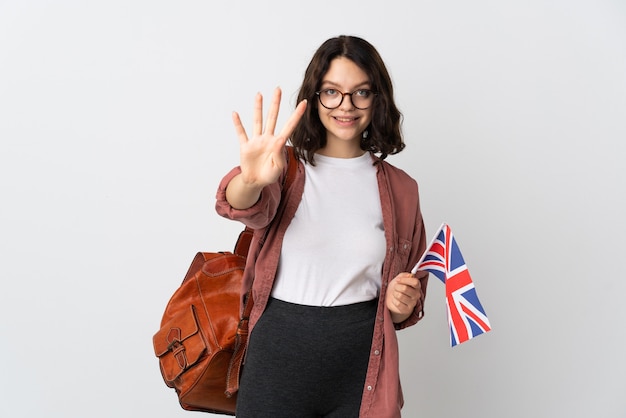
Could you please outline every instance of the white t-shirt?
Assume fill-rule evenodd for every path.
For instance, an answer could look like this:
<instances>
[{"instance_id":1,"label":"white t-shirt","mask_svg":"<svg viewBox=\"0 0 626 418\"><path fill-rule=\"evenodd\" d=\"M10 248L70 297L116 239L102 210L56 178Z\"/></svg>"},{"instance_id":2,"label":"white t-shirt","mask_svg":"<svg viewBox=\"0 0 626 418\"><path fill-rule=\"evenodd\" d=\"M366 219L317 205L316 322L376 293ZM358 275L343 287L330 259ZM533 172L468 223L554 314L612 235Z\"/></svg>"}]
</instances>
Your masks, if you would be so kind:
<instances>
[{"instance_id":1,"label":"white t-shirt","mask_svg":"<svg viewBox=\"0 0 626 418\"><path fill-rule=\"evenodd\" d=\"M379 294L386 246L376 170L367 151L363 156L349 159L335 158L319 155L315 155L316 165L304 164L306 177L303 195L296 213L285 234L276 278L271 297L289 302L314 306L336 306L366 301L376 298Z\"/></svg>"}]
</instances>

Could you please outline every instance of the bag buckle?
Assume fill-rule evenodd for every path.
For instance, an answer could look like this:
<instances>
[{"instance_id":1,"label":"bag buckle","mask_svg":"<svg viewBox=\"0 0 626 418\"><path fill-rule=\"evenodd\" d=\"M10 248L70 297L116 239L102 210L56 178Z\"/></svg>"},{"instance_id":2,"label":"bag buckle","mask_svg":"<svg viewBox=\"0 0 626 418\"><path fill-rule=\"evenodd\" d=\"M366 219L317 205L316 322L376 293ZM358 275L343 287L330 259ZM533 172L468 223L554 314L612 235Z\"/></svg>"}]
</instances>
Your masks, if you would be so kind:
<instances>
[{"instance_id":1,"label":"bag buckle","mask_svg":"<svg viewBox=\"0 0 626 418\"><path fill-rule=\"evenodd\" d=\"M185 352L185 348L181 340L181 328L172 328L168 334L167 339L169 343L167 349L169 351L171 351L179 366L181 370L185 370L188 364Z\"/></svg>"}]
</instances>

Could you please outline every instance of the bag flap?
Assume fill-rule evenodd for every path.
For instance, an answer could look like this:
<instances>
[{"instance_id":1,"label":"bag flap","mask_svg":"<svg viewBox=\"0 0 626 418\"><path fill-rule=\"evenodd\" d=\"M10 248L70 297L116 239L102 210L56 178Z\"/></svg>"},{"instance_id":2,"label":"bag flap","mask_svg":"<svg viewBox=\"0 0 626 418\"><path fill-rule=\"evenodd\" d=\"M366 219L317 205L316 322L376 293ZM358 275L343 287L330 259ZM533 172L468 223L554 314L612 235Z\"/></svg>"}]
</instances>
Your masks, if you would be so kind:
<instances>
[{"instance_id":1,"label":"bag flap","mask_svg":"<svg viewBox=\"0 0 626 418\"><path fill-rule=\"evenodd\" d=\"M178 314L162 327L153 337L153 342L155 354L159 359L165 380L174 381L180 374L198 362L201 357L206 351L207 348L201 332L199 332L199 325L195 313L194 305Z\"/></svg>"}]
</instances>

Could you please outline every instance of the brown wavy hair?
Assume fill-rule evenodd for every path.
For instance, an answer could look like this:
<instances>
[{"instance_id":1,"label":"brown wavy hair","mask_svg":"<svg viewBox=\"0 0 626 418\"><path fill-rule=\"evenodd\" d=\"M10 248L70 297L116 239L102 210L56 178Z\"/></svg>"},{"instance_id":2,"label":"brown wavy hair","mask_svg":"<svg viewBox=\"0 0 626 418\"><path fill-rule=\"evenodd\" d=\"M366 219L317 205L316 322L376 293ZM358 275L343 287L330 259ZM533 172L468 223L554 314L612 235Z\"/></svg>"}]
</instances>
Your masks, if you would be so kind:
<instances>
[{"instance_id":1,"label":"brown wavy hair","mask_svg":"<svg viewBox=\"0 0 626 418\"><path fill-rule=\"evenodd\" d=\"M340 57L344 57L351 60L365 72L369 78L372 91L377 92L372 109L372 119L367 129L368 133L367 137L361 140L361 149L378 154L382 161L389 155L398 153L405 148L401 132L402 114L396 106L394 100L391 78L381 57L373 45L363 39L353 36L342 35L337 37L329 39L322 44L315 53L305 72L304 78L298 94L297 103L307 98L308 105L305 113L291 136L290 140L298 156L304 158L310 163L314 165L314 153L326 145L326 130L319 118L318 109L319 103L315 93L320 90L323 77L327 72L333 59Z\"/></svg>"}]
</instances>

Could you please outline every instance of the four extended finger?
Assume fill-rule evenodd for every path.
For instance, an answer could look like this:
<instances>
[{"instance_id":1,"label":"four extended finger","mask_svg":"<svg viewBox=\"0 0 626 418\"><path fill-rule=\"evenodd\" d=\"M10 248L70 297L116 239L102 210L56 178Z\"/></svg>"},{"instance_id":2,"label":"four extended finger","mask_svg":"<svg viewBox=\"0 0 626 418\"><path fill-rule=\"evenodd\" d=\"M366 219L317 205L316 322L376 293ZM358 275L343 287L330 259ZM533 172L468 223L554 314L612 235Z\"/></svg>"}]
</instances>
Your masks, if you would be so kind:
<instances>
[{"instance_id":1,"label":"four extended finger","mask_svg":"<svg viewBox=\"0 0 626 418\"><path fill-rule=\"evenodd\" d=\"M235 131L239 140L240 144L247 142L248 138L244 127L242 123L239 115L236 111L232 113L232 118L235 129Z\"/></svg>"},{"instance_id":2,"label":"four extended finger","mask_svg":"<svg viewBox=\"0 0 626 418\"><path fill-rule=\"evenodd\" d=\"M274 143L278 148L283 147L304 114L307 106L307 101L303 100L298 105L285 124L279 136L274 139L278 140ZM268 115L266 126L266 132L273 137L277 121L282 93L280 88L276 88L274 94ZM263 135L263 98L261 93L256 93L253 116L253 137L257 137ZM238 112L233 112L232 118L240 143L246 143L249 139L239 116Z\"/></svg>"},{"instance_id":3,"label":"four extended finger","mask_svg":"<svg viewBox=\"0 0 626 418\"><path fill-rule=\"evenodd\" d=\"M278 117L281 99L282 93L281 89L278 86L275 90L267 117L266 127L265 128L265 132L271 135L274 135L274 133Z\"/></svg>"},{"instance_id":4,"label":"four extended finger","mask_svg":"<svg viewBox=\"0 0 626 418\"><path fill-rule=\"evenodd\" d=\"M304 114L307 106L307 100L305 99L298 104L295 110L291 115L285 124L280 134L281 137L287 139L295 129L295 128Z\"/></svg>"},{"instance_id":5,"label":"four extended finger","mask_svg":"<svg viewBox=\"0 0 626 418\"><path fill-rule=\"evenodd\" d=\"M253 117L253 136L260 136L263 131L263 98L260 92L256 94L255 99Z\"/></svg>"}]
</instances>

